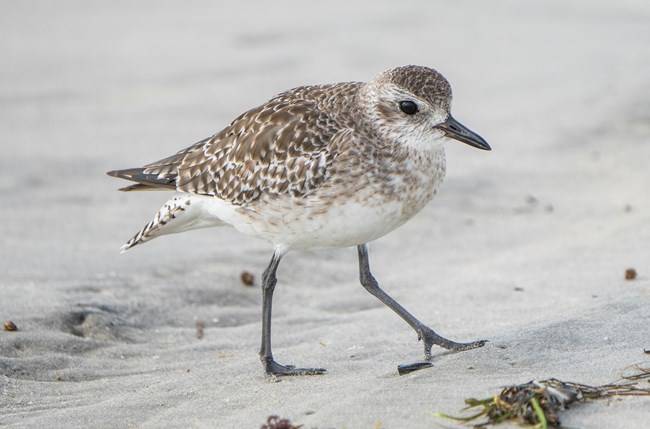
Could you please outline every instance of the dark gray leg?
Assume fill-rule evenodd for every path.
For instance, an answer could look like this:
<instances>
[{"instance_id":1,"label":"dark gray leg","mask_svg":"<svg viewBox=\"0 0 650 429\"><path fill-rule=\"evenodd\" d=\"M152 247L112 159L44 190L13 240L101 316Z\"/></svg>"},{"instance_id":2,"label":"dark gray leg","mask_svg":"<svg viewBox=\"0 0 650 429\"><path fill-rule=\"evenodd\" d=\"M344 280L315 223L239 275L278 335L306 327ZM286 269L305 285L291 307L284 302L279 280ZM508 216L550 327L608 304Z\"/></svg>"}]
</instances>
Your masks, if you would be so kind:
<instances>
[{"instance_id":1,"label":"dark gray leg","mask_svg":"<svg viewBox=\"0 0 650 429\"><path fill-rule=\"evenodd\" d=\"M276 275L276 271L283 254L276 250L269 265L263 273L263 281L262 285L263 299L262 342L260 352L260 358L268 375L310 375L323 374L326 369L316 368L297 368L291 365L280 365L273 359L271 347L271 332L272 302L274 289L277 282Z\"/></svg>"},{"instance_id":2,"label":"dark gray leg","mask_svg":"<svg viewBox=\"0 0 650 429\"><path fill-rule=\"evenodd\" d=\"M434 344L450 350L461 351L481 347L487 342L484 340L467 343L457 343L444 338L435 333L432 329L425 325L417 319L381 289L378 283L370 271L368 255L368 244L358 245L358 252L360 272L360 281L363 287L369 292L390 308L406 321L416 332L419 340L423 340L424 346L425 360L431 360L431 349Z\"/></svg>"}]
</instances>

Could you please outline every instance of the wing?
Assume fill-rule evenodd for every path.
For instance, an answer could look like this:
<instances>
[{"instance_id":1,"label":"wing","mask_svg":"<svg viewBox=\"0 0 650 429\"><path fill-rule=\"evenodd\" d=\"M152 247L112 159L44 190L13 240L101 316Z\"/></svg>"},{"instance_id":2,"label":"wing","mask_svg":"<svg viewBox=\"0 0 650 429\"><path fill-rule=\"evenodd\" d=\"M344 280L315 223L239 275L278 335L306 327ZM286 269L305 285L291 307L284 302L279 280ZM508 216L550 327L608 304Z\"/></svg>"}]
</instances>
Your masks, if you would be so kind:
<instances>
[{"instance_id":1,"label":"wing","mask_svg":"<svg viewBox=\"0 0 650 429\"><path fill-rule=\"evenodd\" d=\"M312 101L278 97L265 104L242 115L221 132L174 155L141 168L117 171L109 174L135 181L141 186L133 185L130 189L155 188L175 188L180 191L197 194L213 196L237 205L244 205L258 199L262 194L277 195L305 196L317 189L329 178L328 170L338 153L338 143L349 130L341 129L336 120L323 112Z\"/></svg>"}]
</instances>

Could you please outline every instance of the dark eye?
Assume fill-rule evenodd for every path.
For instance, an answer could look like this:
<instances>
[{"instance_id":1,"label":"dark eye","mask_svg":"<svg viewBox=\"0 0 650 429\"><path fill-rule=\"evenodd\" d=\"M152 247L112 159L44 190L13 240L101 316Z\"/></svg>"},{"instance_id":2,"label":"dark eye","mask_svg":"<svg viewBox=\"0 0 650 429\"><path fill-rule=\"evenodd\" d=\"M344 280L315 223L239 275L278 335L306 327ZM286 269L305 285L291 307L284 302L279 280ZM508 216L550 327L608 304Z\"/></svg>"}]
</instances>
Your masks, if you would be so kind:
<instances>
[{"instance_id":1,"label":"dark eye","mask_svg":"<svg viewBox=\"0 0 650 429\"><path fill-rule=\"evenodd\" d=\"M418 107L416 103L412 101L401 101L399 105L401 110L408 115L412 115L418 112Z\"/></svg>"}]
</instances>

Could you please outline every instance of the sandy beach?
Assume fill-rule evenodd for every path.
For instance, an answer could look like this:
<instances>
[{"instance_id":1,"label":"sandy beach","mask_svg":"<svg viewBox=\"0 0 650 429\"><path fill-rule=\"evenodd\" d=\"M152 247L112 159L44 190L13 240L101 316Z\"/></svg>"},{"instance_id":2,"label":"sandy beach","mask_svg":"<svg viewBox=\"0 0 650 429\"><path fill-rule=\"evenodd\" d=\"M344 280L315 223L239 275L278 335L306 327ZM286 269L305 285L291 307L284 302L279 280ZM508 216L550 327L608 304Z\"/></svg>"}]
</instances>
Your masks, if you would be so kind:
<instances>
[{"instance_id":1,"label":"sandy beach","mask_svg":"<svg viewBox=\"0 0 650 429\"><path fill-rule=\"evenodd\" d=\"M465 398L496 395L502 386L550 377L594 385L615 381L632 364L650 365L650 237L650 7L641 0L519 2L515 1L312 3L287 1L252 4L199 1L92 2L68 0L5 2L0 19L0 195L5 203L0 230L0 322L13 321L18 331L0 331L0 426L12 428L259 428L270 415L280 415L307 428L456 428L458 424L432 415L438 412L459 414ZM432 367L400 377L397 365L422 360L422 347L412 329L359 285L355 249L289 253L279 268L273 319L274 354L280 362L328 368L324 376L271 379L264 374L257 355L261 332L261 274L271 257L272 245L224 227L159 238L120 256L119 247L152 218L169 193L116 193L125 183L106 176L107 170L139 166L169 155L224 128L235 116L284 90L304 84L367 80L384 70L409 63L430 66L446 75L454 90L454 116L489 141L493 152L478 151L458 142L447 146L447 178L435 200L410 222L370 245L371 266L383 289L440 334L457 341L490 340L480 349L455 354L435 347ZM650 417L650 399L626 397L575 405L560 415L566 428L643 428ZM243 285L240 276L245 270L256 275L253 286ZM624 279L629 267L638 273L634 280Z\"/></svg>"}]
</instances>

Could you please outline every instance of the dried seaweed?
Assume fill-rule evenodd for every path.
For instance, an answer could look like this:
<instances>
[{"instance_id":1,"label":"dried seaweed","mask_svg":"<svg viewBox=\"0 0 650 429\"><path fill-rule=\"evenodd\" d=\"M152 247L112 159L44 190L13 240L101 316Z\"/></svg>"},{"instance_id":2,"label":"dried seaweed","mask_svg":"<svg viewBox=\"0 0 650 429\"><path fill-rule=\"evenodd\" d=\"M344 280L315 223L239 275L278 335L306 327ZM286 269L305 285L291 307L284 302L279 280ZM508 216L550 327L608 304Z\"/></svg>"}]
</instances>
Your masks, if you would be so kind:
<instances>
[{"instance_id":1,"label":"dried seaweed","mask_svg":"<svg viewBox=\"0 0 650 429\"><path fill-rule=\"evenodd\" d=\"M591 386L583 384L563 381L554 378L540 381L532 381L523 384L505 387L498 396L479 400L472 398L464 400L467 406L464 410L468 410L483 407L478 413L467 417L457 417L439 413L434 415L463 422L472 422L485 416L486 420L475 424L473 428L481 428L489 425L493 425L506 421L514 421L521 424L529 424L542 429L560 426L558 412L574 402L581 402L618 396L650 396L650 388L639 387L639 381L644 380L650 381L650 367L645 368L638 365L631 367L635 372L611 383L599 386Z\"/></svg>"}]
</instances>

